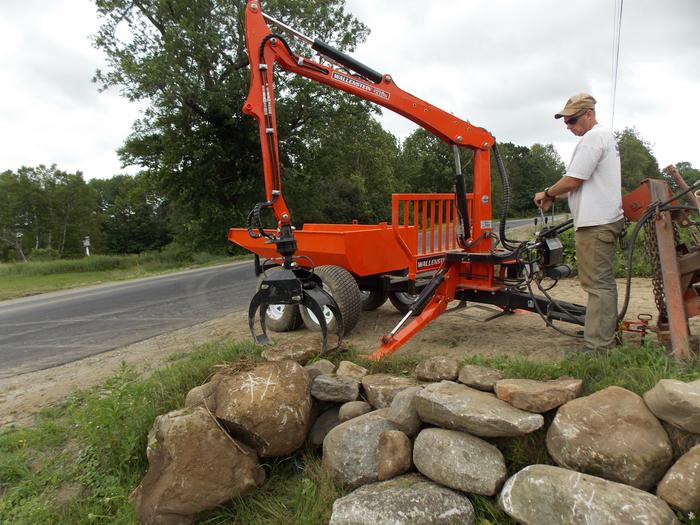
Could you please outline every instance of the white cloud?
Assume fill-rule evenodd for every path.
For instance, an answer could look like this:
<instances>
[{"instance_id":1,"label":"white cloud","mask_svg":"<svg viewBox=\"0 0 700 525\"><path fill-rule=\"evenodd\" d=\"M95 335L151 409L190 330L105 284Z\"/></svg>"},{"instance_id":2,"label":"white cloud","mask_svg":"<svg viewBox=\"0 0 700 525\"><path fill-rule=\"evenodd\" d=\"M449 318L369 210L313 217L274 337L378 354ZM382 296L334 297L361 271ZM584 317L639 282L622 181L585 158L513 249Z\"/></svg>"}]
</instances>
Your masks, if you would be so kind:
<instances>
[{"instance_id":1,"label":"white cloud","mask_svg":"<svg viewBox=\"0 0 700 525\"><path fill-rule=\"evenodd\" d=\"M530 146L537 142L554 144L566 162L576 141L552 116L571 94L588 89L598 98L600 122L610 124L610 91L614 2L607 0L500 0L496 1L456 0L347 0L348 9L373 30L367 42L359 46L354 56L377 70L391 74L401 88L492 132L499 140ZM54 163L66 171L82 170L87 178L109 177L122 171L115 151L123 142L142 109L113 92L99 93L91 80L96 69L103 66L103 56L88 43L98 26L93 3L83 0L1 0L0 5L0 155L0 170ZM694 131L700 116L696 100L700 87L700 2L696 0L637 0L624 3L619 77L614 129L635 126L650 143L661 165L685 160L700 168L700 153ZM416 125L385 111L382 123L403 139Z\"/></svg>"}]
</instances>

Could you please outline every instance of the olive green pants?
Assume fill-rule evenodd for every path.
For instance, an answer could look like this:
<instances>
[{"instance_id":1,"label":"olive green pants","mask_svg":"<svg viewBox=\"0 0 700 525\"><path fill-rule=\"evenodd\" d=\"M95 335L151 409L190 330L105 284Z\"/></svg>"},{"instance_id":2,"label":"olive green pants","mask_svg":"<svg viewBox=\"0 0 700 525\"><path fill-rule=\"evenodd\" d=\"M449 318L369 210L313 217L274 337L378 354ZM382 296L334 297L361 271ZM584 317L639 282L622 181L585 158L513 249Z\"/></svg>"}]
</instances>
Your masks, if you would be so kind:
<instances>
[{"instance_id":1,"label":"olive green pants","mask_svg":"<svg viewBox=\"0 0 700 525\"><path fill-rule=\"evenodd\" d=\"M610 224L577 228L575 235L577 268L581 286L588 295L584 332L584 339L586 347L593 350L601 350L606 349L614 345L614 338L617 325L617 289L613 269L616 241L624 226L624 219Z\"/></svg>"}]
</instances>

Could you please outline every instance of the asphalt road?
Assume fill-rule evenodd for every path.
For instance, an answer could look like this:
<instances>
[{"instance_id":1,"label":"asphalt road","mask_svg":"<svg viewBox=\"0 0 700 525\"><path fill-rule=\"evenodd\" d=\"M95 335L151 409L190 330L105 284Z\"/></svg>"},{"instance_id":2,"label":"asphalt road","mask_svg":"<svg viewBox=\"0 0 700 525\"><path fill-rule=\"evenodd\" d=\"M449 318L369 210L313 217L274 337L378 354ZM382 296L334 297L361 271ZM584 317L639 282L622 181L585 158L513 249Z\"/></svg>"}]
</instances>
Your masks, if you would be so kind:
<instances>
[{"instance_id":1,"label":"asphalt road","mask_svg":"<svg viewBox=\"0 0 700 525\"><path fill-rule=\"evenodd\" d=\"M252 260L227 265L181 272L155 277L88 287L0 302L0 378L52 367L70 362L156 336L163 333L190 326L246 308L254 292L256 280Z\"/></svg>"},{"instance_id":2,"label":"asphalt road","mask_svg":"<svg viewBox=\"0 0 700 525\"><path fill-rule=\"evenodd\" d=\"M255 279L252 261L175 273L162 276L88 287L39 295L21 299L0 302L0 379L60 365L229 314L235 311L245 311L255 289ZM532 219L509 220L508 229L533 223Z\"/></svg>"}]
</instances>

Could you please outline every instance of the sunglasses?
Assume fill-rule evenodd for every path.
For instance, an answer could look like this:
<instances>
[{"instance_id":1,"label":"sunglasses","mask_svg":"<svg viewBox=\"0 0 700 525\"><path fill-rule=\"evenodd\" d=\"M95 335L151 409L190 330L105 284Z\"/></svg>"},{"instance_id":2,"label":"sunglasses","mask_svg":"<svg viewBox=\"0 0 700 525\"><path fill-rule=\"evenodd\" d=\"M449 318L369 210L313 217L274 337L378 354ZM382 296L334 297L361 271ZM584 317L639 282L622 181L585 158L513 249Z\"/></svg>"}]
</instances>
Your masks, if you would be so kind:
<instances>
[{"instance_id":1,"label":"sunglasses","mask_svg":"<svg viewBox=\"0 0 700 525\"><path fill-rule=\"evenodd\" d=\"M570 118L565 118L564 121L566 125L575 125L580 118L584 116L587 112L589 110L586 110Z\"/></svg>"}]
</instances>

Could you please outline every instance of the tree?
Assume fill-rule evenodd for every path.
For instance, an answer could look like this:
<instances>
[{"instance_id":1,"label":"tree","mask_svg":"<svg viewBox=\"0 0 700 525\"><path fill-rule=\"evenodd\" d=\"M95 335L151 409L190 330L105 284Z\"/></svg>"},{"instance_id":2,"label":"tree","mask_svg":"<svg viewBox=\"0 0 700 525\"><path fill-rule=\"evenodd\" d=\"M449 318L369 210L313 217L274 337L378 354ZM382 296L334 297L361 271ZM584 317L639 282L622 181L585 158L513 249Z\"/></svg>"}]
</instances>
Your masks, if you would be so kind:
<instances>
[{"instance_id":1,"label":"tree","mask_svg":"<svg viewBox=\"0 0 700 525\"><path fill-rule=\"evenodd\" d=\"M0 178L0 193L2 197L2 211L0 215L0 240L4 244L13 246L19 258L25 259L25 255L33 250L43 249L53 251L60 255L76 255L82 253L82 240L84 236L94 234L99 228L99 219L96 208L96 197L93 191L86 185L81 172L69 173L60 170L54 165L48 167L41 165L37 167L21 167L16 173L5 171Z\"/></svg>"},{"instance_id":2,"label":"tree","mask_svg":"<svg viewBox=\"0 0 700 525\"><path fill-rule=\"evenodd\" d=\"M615 133L620 154L622 173L622 182L623 192L628 192L637 188L643 179L650 178L660 178L661 174L657 161L652 152L650 143L644 140L639 132L634 128L625 128L623 131Z\"/></svg>"},{"instance_id":3,"label":"tree","mask_svg":"<svg viewBox=\"0 0 700 525\"><path fill-rule=\"evenodd\" d=\"M216 0L95 0L102 24L94 40L95 46L106 54L109 68L96 74L96 79L103 88L118 86L129 99L148 101L148 108L119 152L124 163L140 166L157 180L178 219L175 232L181 242L196 248L224 247L227 227L242 223L252 203L264 197L260 163L260 150L256 122L240 112L248 87L248 66L243 30L244 1L227 2ZM303 79L280 75L276 91L282 94L277 103L283 170L288 169L308 145L321 139L312 133L314 122L325 120L349 96ZM266 12L306 33L334 44L341 49L350 49L368 33L366 27L344 11L344 0L271 0L265 3Z\"/></svg>"},{"instance_id":4,"label":"tree","mask_svg":"<svg viewBox=\"0 0 700 525\"><path fill-rule=\"evenodd\" d=\"M158 249L168 244L172 239L168 222L168 203L144 173L136 176L118 175L106 180L92 179L89 184L95 190L98 197L98 205L103 216L102 229L104 236L103 244L109 253L140 253L144 251Z\"/></svg>"}]
</instances>

